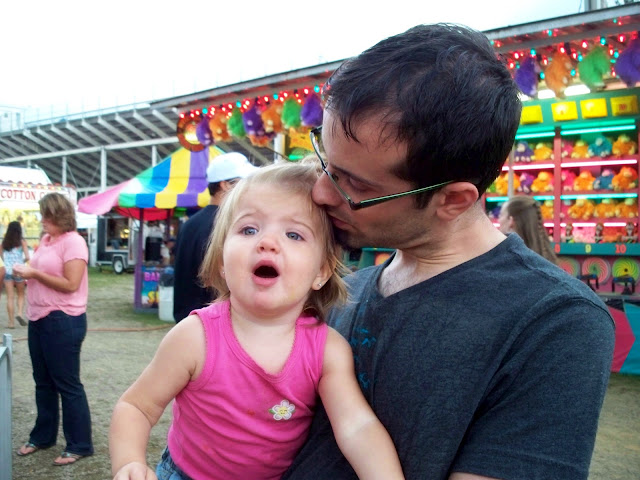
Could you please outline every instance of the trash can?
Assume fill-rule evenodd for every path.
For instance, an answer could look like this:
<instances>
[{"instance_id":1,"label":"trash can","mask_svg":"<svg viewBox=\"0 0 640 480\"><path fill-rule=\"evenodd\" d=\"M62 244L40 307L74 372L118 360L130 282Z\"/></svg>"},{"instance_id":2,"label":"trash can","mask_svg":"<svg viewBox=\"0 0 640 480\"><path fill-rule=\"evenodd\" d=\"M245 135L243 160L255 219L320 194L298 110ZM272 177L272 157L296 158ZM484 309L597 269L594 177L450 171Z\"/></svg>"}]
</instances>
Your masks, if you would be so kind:
<instances>
[{"instance_id":1,"label":"trash can","mask_svg":"<svg viewBox=\"0 0 640 480\"><path fill-rule=\"evenodd\" d=\"M160 276L158 284L158 309L159 319L165 321L174 321L173 314L174 274L173 268L167 267Z\"/></svg>"}]
</instances>

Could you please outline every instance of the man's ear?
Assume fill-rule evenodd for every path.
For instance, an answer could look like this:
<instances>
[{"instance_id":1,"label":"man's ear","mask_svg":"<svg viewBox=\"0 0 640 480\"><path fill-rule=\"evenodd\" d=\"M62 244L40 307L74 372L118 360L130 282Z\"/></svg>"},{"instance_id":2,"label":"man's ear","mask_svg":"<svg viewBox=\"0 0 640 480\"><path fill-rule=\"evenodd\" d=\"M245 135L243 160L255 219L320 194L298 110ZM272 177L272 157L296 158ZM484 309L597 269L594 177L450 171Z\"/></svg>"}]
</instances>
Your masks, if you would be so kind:
<instances>
[{"instance_id":1,"label":"man's ear","mask_svg":"<svg viewBox=\"0 0 640 480\"><path fill-rule=\"evenodd\" d=\"M444 186L441 190L437 192L432 201L436 201L436 214L443 220L451 221L455 219L465 212L477 202L479 195L477 188L472 183L466 182L457 182Z\"/></svg>"}]
</instances>

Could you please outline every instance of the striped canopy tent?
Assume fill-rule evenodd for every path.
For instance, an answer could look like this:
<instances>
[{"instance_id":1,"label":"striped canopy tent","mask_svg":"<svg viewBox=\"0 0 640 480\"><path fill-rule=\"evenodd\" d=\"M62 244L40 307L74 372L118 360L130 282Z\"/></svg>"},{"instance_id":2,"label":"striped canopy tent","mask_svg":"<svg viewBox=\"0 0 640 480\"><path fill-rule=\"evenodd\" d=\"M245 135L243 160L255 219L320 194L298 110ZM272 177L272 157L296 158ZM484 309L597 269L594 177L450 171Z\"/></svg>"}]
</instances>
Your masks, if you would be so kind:
<instances>
[{"instance_id":1,"label":"striped canopy tent","mask_svg":"<svg viewBox=\"0 0 640 480\"><path fill-rule=\"evenodd\" d=\"M144 209L143 218L148 221L168 218L176 207L196 208L205 206L209 203L210 197L207 188L206 170L210 160L225 152L214 145L198 152L191 152L184 148L178 150L156 165L151 167L129 180L109 188L102 192L82 198L78 203L78 210L83 213L102 215L112 210L130 217L140 218L140 210Z\"/></svg>"}]
</instances>

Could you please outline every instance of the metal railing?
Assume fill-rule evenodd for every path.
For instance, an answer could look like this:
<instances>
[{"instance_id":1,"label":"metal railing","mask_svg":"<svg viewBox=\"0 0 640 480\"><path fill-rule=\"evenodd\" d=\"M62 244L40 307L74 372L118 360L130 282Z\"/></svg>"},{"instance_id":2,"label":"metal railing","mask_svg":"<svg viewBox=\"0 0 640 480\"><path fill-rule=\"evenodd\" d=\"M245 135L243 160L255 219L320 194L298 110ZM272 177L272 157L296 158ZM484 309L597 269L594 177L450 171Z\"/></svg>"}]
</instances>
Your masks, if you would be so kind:
<instances>
[{"instance_id":1,"label":"metal railing","mask_svg":"<svg viewBox=\"0 0 640 480\"><path fill-rule=\"evenodd\" d=\"M2 346L0 346L0 479L8 479L12 478L12 419L11 413L12 407L12 336L4 333Z\"/></svg>"}]
</instances>

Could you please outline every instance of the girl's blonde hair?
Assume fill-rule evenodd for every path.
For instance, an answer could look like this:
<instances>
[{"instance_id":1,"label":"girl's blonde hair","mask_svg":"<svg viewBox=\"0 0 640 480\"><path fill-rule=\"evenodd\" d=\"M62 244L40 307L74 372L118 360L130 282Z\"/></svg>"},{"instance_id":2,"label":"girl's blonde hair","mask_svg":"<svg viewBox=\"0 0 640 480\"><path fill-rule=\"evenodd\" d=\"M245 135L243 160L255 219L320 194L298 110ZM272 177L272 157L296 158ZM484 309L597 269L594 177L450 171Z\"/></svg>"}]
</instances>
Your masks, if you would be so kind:
<instances>
[{"instance_id":1,"label":"girl's blonde hair","mask_svg":"<svg viewBox=\"0 0 640 480\"><path fill-rule=\"evenodd\" d=\"M202 285L217 290L219 301L229 299L230 293L227 284L221 273L223 262L223 247L234 218L237 207L244 194L256 185L272 185L293 195L304 195L307 199L311 215L317 215L320 221L320 232L313 232L323 240L325 259L331 269L332 275L320 290L311 290L304 307L305 313L313 313L323 321L330 306L346 302L347 292L345 284L341 277L347 270L341 262L341 250L334 239L332 225L326 212L311 200L311 191L318 177L318 170L316 165L306 162L296 163L279 164L261 168L238 182L223 200L217 213L215 224L210 236L206 253L199 274Z\"/></svg>"}]
</instances>

